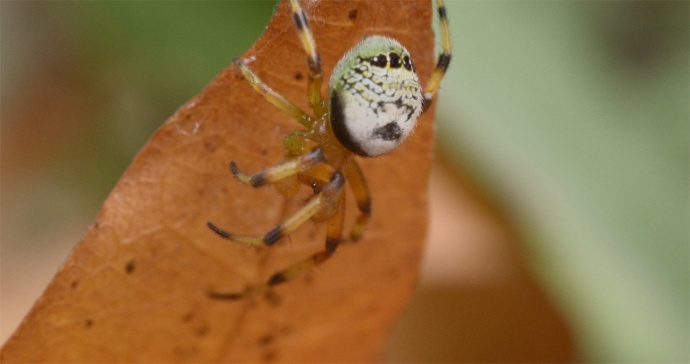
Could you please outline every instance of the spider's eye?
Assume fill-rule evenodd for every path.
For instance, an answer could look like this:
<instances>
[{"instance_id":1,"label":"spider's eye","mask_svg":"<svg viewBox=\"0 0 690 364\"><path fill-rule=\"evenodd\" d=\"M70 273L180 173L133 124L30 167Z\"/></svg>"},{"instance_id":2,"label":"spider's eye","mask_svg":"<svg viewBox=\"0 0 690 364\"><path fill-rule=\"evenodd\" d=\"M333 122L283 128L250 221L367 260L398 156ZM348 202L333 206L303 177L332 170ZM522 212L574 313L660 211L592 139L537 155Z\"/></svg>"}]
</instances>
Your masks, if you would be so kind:
<instances>
[{"instance_id":1,"label":"spider's eye","mask_svg":"<svg viewBox=\"0 0 690 364\"><path fill-rule=\"evenodd\" d=\"M390 67L393 68L399 68L402 66L400 56L396 53L391 52L389 55L390 63Z\"/></svg>"},{"instance_id":2,"label":"spider's eye","mask_svg":"<svg viewBox=\"0 0 690 364\"><path fill-rule=\"evenodd\" d=\"M383 68L387 65L388 61L386 55L382 54L378 54L380 55L375 56L370 59L370 64L373 66Z\"/></svg>"}]
</instances>

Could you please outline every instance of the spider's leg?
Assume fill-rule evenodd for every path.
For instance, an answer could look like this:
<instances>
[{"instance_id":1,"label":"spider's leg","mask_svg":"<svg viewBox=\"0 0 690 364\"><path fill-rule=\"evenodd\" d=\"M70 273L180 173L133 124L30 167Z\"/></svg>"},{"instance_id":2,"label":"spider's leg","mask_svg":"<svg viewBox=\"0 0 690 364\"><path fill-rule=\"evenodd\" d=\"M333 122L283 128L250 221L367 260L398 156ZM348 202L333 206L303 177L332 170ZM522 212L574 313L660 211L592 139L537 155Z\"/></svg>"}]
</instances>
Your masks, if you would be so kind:
<instances>
[{"instance_id":1,"label":"spider's leg","mask_svg":"<svg viewBox=\"0 0 690 364\"><path fill-rule=\"evenodd\" d=\"M293 16L293 20L295 24L299 38L301 42L307 57L307 61L309 69L308 82L308 97L310 105L317 117L326 114L326 107L323 101L321 93L321 87L323 79L320 56L316 49L316 44L306 15L300 6L297 0L290 0L291 9Z\"/></svg>"},{"instance_id":2,"label":"spider's leg","mask_svg":"<svg viewBox=\"0 0 690 364\"><path fill-rule=\"evenodd\" d=\"M369 189L363 173L356 160L352 159L345 167L343 171L345 178L348 182L355 198L360 214L355 221L347 241L354 242L360 239L364 232L370 219L371 213L371 197ZM320 164L314 168L310 169L302 174L313 178L320 181L327 181L332 172L327 168L325 164Z\"/></svg>"},{"instance_id":3,"label":"spider's leg","mask_svg":"<svg viewBox=\"0 0 690 364\"><path fill-rule=\"evenodd\" d=\"M298 173L303 172L313 167L317 164L324 161L325 157L321 148L316 146L311 152L287 160L280 164L263 170L252 175L247 175L240 171L234 162L230 162L230 167L232 174L242 182L253 187L257 187L277 181Z\"/></svg>"},{"instance_id":4,"label":"spider's leg","mask_svg":"<svg viewBox=\"0 0 690 364\"><path fill-rule=\"evenodd\" d=\"M342 240L342 236L344 217L344 194L339 192L338 197L331 202L337 204L335 213L327 222L327 227L325 249L310 256L274 274L263 284L251 287L242 292L230 293L220 293L210 292L210 297L217 299L239 299L259 293L264 291L268 288L285 282L314 267L320 265L331 257L334 253Z\"/></svg>"},{"instance_id":5,"label":"spider's leg","mask_svg":"<svg viewBox=\"0 0 690 364\"><path fill-rule=\"evenodd\" d=\"M452 56L450 36L448 21L445 7L442 0L436 0L437 7L440 23L440 27L442 35L442 51L438 59L437 63L429 81L428 82L424 91L424 110L428 109L431 104L433 98L438 89L443 78L450 63Z\"/></svg>"},{"instance_id":6,"label":"spider's leg","mask_svg":"<svg viewBox=\"0 0 690 364\"><path fill-rule=\"evenodd\" d=\"M371 198L369 189L363 173L355 160L354 159L349 162L344 171L345 176L349 183L358 207L360 214L355 221L350 234L349 240L353 242L359 240L363 234L369 221L371 214Z\"/></svg>"},{"instance_id":7,"label":"spider's leg","mask_svg":"<svg viewBox=\"0 0 690 364\"><path fill-rule=\"evenodd\" d=\"M313 124L313 119L301 109L265 84L241 59L237 59L234 63L236 68L250 85L269 102L288 114L304 126L308 128Z\"/></svg>"},{"instance_id":8,"label":"spider's leg","mask_svg":"<svg viewBox=\"0 0 690 364\"><path fill-rule=\"evenodd\" d=\"M283 237L293 232L323 208L336 202L340 197L342 188L345 181L343 175L339 172L334 172L328 184L324 185L320 192L310 198L305 205L281 224L272 229L263 236L248 236L235 234L221 229L211 222L207 222L208 227L221 237L243 244L259 246L269 246L273 244Z\"/></svg>"}]
</instances>

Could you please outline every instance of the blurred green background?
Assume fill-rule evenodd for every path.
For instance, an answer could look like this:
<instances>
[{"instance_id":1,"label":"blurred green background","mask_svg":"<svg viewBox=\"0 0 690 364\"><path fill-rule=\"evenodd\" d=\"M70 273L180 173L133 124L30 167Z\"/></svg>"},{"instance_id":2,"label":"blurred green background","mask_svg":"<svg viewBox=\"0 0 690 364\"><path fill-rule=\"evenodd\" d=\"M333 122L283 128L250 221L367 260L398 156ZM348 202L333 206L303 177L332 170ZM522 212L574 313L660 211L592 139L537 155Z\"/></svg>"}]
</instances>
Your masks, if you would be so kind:
<instances>
[{"instance_id":1,"label":"blurred green background","mask_svg":"<svg viewBox=\"0 0 690 364\"><path fill-rule=\"evenodd\" d=\"M490 1L448 1L455 56L451 69L443 83L437 116L438 148L441 157L476 181L517 227L524 259L564 315L575 334L580 360L606 362L689 362L689 222L689 99L689 7L686 1ZM6 339L92 221L100 205L136 153L158 126L258 38L274 10L275 2L4 2L0 2L0 54L2 198L0 277L2 341Z\"/></svg>"}]
</instances>

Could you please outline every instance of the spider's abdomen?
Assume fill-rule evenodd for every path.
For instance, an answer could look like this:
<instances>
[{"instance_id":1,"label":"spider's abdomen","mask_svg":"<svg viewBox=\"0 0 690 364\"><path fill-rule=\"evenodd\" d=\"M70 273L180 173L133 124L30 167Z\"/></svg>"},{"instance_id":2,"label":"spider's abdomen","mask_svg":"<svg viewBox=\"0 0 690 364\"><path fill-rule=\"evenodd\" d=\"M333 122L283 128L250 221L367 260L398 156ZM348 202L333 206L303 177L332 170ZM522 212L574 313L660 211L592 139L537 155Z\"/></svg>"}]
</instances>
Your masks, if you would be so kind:
<instances>
[{"instance_id":1,"label":"spider's abdomen","mask_svg":"<svg viewBox=\"0 0 690 364\"><path fill-rule=\"evenodd\" d=\"M381 36L372 36L366 38L346 54L336 66L330 81L329 94L330 121L334 134L342 145L358 155L372 157L387 153L397 148L412 131L422 110L422 90L408 51L395 40Z\"/></svg>"}]
</instances>

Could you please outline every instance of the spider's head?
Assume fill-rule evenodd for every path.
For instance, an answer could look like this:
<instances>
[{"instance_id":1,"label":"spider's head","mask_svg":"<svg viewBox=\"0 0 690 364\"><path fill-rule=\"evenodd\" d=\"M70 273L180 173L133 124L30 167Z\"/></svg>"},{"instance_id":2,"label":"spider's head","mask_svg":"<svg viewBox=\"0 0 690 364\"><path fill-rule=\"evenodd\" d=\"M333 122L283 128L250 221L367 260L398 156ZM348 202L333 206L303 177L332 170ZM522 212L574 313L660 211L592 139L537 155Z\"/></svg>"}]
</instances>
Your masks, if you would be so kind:
<instances>
[{"instance_id":1,"label":"spider's head","mask_svg":"<svg viewBox=\"0 0 690 364\"><path fill-rule=\"evenodd\" d=\"M422 110L422 90L408 51L398 42L390 38L382 36L368 36L352 49L338 62L331 77L329 86L329 108L330 122L334 133L341 144L351 151L361 156L374 157L387 153L397 148L412 131Z\"/></svg>"}]
</instances>

